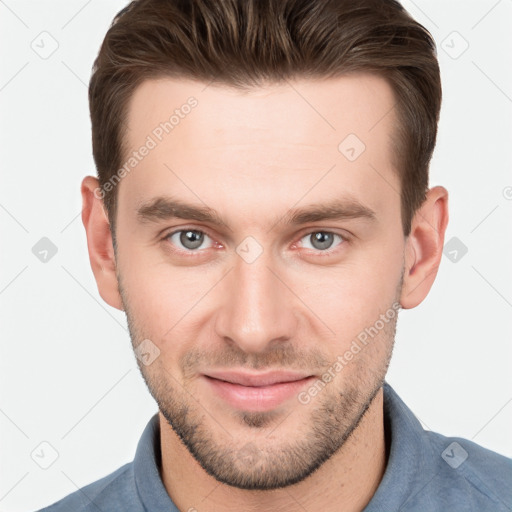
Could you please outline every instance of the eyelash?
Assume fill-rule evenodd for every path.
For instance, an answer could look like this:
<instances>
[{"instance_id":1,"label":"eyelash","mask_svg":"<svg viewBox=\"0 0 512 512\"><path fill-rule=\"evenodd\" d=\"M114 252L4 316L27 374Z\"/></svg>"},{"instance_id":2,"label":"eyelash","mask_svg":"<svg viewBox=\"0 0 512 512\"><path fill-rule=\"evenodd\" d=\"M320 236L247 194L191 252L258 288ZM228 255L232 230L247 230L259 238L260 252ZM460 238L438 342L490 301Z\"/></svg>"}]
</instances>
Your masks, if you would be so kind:
<instances>
[{"instance_id":1,"label":"eyelash","mask_svg":"<svg viewBox=\"0 0 512 512\"><path fill-rule=\"evenodd\" d=\"M320 257L325 256L329 256L339 250L339 247L344 245L349 242L350 242L351 238L343 233L343 235L332 231L317 229L306 232L299 237L298 241L302 240L302 239L315 233L319 233L330 234L341 238L341 242L336 245L334 249L329 248L325 250L305 249L308 251L313 251L315 255ZM212 240L213 246L217 243L211 235L206 231L202 229L198 229L191 227L184 227L170 232L163 236L162 240L169 243L169 245L173 245L170 239L173 235L188 231L194 231L208 236ZM205 249L188 250L184 249L171 249L176 253L185 255L188 257L193 257L202 256Z\"/></svg>"}]
</instances>

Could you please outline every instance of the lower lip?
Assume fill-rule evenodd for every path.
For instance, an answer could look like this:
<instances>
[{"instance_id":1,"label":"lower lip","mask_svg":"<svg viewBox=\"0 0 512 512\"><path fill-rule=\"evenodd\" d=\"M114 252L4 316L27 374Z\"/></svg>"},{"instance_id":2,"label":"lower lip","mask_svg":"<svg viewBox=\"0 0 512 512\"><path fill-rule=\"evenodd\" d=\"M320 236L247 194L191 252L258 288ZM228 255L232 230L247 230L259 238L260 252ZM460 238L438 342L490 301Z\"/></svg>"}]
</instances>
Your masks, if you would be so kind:
<instances>
[{"instance_id":1,"label":"lower lip","mask_svg":"<svg viewBox=\"0 0 512 512\"><path fill-rule=\"evenodd\" d=\"M236 408L245 410L260 411L271 410L290 398L297 395L301 389L315 379L314 376L291 382L277 383L272 385L257 387L239 385L205 376L206 381L219 396Z\"/></svg>"}]
</instances>

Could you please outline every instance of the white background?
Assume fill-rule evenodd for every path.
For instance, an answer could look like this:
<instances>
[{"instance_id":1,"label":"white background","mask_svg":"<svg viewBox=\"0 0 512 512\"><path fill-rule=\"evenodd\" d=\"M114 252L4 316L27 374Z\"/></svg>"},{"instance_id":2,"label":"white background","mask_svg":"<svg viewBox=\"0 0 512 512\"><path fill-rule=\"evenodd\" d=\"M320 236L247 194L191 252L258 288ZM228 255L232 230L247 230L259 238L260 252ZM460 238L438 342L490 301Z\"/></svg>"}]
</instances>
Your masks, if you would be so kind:
<instances>
[{"instance_id":1,"label":"white background","mask_svg":"<svg viewBox=\"0 0 512 512\"><path fill-rule=\"evenodd\" d=\"M99 296L88 261L85 233L80 218L80 181L85 174L95 174L91 151L87 88L92 63L113 16L126 2L118 0L77 0L48 1L0 0L0 128L1 146L0 222L2 233L0 270L1 343L0 366L0 511L34 511L107 474L132 459L141 431L157 409L139 374L129 340L124 314L106 305ZM431 168L431 186L441 184L450 191L450 221L445 242L456 236L469 250L456 264L445 255L430 295L416 310L401 311L393 361L388 380L427 428L446 434L464 437L512 457L512 344L512 84L511 49L512 0L417 0L403 2L411 14L429 29L437 41L443 81L444 97L438 144ZM30 455L45 440L58 451L58 459L47 469L41 469ZM43 237L48 237L59 250L46 264L35 257L31 248ZM57 51L44 60L30 46L46 36L45 48L52 48L46 30L58 43Z\"/></svg>"}]
</instances>

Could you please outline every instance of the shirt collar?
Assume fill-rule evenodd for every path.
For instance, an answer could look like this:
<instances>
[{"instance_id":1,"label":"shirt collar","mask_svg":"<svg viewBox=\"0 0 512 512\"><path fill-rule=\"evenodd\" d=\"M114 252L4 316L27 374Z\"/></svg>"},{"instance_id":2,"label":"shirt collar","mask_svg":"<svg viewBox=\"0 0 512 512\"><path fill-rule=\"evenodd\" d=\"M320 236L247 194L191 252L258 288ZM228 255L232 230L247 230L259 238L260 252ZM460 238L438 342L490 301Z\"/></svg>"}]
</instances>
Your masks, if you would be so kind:
<instances>
[{"instance_id":1,"label":"shirt collar","mask_svg":"<svg viewBox=\"0 0 512 512\"><path fill-rule=\"evenodd\" d=\"M150 420L143 433L138 444L134 460L134 476L138 494L143 505L146 510L165 510L169 512L179 512L169 496L160 476L161 462L160 429L159 415L157 412Z\"/></svg>"},{"instance_id":2,"label":"shirt collar","mask_svg":"<svg viewBox=\"0 0 512 512\"><path fill-rule=\"evenodd\" d=\"M384 391L384 413L385 429L389 442L389 455L384 475L374 495L363 512L372 512L398 510L435 477L433 454L423 428L418 420L389 384L385 382L383 387Z\"/></svg>"}]
</instances>

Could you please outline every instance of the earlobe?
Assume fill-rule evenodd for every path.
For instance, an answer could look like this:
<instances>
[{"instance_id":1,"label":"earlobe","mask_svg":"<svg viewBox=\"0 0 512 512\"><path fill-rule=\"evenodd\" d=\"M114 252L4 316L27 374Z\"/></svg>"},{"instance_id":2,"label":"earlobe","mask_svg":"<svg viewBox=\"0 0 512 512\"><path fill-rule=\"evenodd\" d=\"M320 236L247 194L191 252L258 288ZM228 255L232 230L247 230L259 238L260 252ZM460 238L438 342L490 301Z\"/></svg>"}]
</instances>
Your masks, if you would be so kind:
<instances>
[{"instance_id":1,"label":"earlobe","mask_svg":"<svg viewBox=\"0 0 512 512\"><path fill-rule=\"evenodd\" d=\"M87 176L83 179L81 188L82 200L82 221L86 231L88 249L91 266L101 297L110 305L123 311L122 301L119 292L116 271L116 263L109 221L103 205L103 201L98 193L100 189L98 179L92 176Z\"/></svg>"},{"instance_id":2,"label":"earlobe","mask_svg":"<svg viewBox=\"0 0 512 512\"><path fill-rule=\"evenodd\" d=\"M403 284L400 302L404 309L410 309L420 304L428 294L436 277L442 256L445 233L449 218L448 209L448 192L444 187L436 186L428 191L426 199L421 207L416 213L412 222L411 232L406 242L405 253L405 267Z\"/></svg>"}]
</instances>

